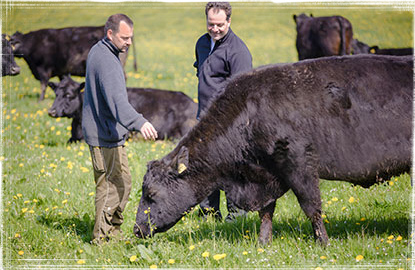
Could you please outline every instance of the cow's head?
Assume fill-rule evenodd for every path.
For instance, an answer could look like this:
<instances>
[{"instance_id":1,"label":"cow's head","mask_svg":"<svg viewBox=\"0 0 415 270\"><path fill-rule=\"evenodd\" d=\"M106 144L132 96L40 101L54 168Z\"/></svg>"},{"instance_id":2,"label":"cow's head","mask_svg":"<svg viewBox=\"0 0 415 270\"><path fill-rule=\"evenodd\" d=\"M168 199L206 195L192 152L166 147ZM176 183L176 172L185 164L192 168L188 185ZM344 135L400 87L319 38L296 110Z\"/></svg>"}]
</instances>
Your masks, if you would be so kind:
<instances>
[{"instance_id":1,"label":"cow's head","mask_svg":"<svg viewBox=\"0 0 415 270\"><path fill-rule=\"evenodd\" d=\"M23 57L24 53L24 49L23 42L24 35L22 33L17 31L10 37L10 43L13 49L13 53L14 53L16 57Z\"/></svg>"},{"instance_id":2,"label":"cow's head","mask_svg":"<svg viewBox=\"0 0 415 270\"><path fill-rule=\"evenodd\" d=\"M80 113L82 109L82 103L81 90L84 88L85 84L84 82L78 83L74 81L68 76L64 76L64 78L58 83L49 82L48 85L54 90L56 97L52 106L48 111L48 114L52 117L65 117L72 118L76 115Z\"/></svg>"},{"instance_id":3,"label":"cow's head","mask_svg":"<svg viewBox=\"0 0 415 270\"><path fill-rule=\"evenodd\" d=\"M6 76L7 75L11 76L18 75L20 72L20 68L16 63L14 57L12 46L10 42L10 37L4 34L2 34L2 76Z\"/></svg>"},{"instance_id":4,"label":"cow's head","mask_svg":"<svg viewBox=\"0 0 415 270\"><path fill-rule=\"evenodd\" d=\"M156 233L166 231L178 222L185 212L198 203L196 198L195 191L186 179L191 174L188 168L188 149L183 145L178 152L173 158L169 158L169 155L160 160L149 162L142 186L142 196L138 208L136 216L136 223L134 227L134 234L139 238L150 236Z\"/></svg>"}]
</instances>

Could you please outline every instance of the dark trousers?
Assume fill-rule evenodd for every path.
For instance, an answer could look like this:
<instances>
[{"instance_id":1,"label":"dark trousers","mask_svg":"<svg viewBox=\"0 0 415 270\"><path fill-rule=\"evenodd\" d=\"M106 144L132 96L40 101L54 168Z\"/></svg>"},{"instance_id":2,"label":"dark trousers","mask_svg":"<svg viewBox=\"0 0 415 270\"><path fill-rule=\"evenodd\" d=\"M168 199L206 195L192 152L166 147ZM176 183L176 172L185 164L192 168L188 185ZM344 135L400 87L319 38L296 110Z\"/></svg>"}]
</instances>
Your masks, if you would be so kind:
<instances>
[{"instance_id":1,"label":"dark trousers","mask_svg":"<svg viewBox=\"0 0 415 270\"><path fill-rule=\"evenodd\" d=\"M213 214L214 217L221 220L222 216L220 210L220 190L216 190L199 204L202 210L202 213L205 215L209 213ZM237 208L232 201L227 198L227 209L230 215L237 213L244 212L244 211ZM226 192L225 195L226 197Z\"/></svg>"}]
</instances>

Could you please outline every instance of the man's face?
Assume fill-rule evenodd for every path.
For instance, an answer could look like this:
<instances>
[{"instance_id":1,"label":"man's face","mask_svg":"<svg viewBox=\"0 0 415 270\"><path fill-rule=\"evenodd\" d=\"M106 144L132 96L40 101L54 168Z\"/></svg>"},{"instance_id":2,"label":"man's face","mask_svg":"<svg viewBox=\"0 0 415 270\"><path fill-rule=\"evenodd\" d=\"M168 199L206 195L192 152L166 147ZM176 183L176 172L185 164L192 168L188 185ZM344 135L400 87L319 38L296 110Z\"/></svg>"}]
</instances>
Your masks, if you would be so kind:
<instances>
[{"instance_id":1,"label":"man's face","mask_svg":"<svg viewBox=\"0 0 415 270\"><path fill-rule=\"evenodd\" d=\"M222 38L228 33L230 25L231 20L230 17L228 22L226 19L226 15L224 10L220 10L212 8L208 11L207 18L207 30L212 39L216 41L221 39Z\"/></svg>"},{"instance_id":2,"label":"man's face","mask_svg":"<svg viewBox=\"0 0 415 270\"><path fill-rule=\"evenodd\" d=\"M129 26L126 22L122 21L121 20L119 27L119 31L116 33L110 29L108 30L107 35L107 36L114 45L122 52L126 52L132 43L133 32L133 28Z\"/></svg>"}]
</instances>

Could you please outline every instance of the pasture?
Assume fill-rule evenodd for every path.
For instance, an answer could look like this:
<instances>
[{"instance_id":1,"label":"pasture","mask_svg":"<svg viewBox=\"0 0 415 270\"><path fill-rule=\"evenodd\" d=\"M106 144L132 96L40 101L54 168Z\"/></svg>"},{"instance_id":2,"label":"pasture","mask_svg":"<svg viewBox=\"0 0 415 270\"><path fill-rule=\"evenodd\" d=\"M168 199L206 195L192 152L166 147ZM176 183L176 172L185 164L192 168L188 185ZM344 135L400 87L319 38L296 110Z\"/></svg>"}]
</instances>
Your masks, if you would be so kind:
<instances>
[{"instance_id":1,"label":"pasture","mask_svg":"<svg viewBox=\"0 0 415 270\"><path fill-rule=\"evenodd\" d=\"M168 141L146 142L138 137L128 141L127 150L133 181L133 188L124 215L124 239L97 246L90 244L94 217L94 202L95 188L89 150L85 143L65 144L70 136L71 119L49 117L47 111L54 99L53 91L48 87L45 100L39 103L40 83L33 77L24 59L16 59L22 73L14 77L3 77L1 99L2 146L0 155L2 174L1 236L2 242L2 265L4 269L123 268L292 268L319 269L343 268L352 269L407 269L412 267L412 244L411 215L412 191L410 175L400 175L367 189L344 182L321 181L323 209L330 245L324 249L313 241L311 222L305 216L291 191L278 200L273 223L273 243L267 246L259 245L257 239L260 221L257 213L249 213L246 219L238 219L233 222L215 222L212 217L204 220L197 215L197 211L190 212L173 228L150 239L136 239L132 232L136 211L141 195L141 185L148 161L162 157L174 148L175 142ZM110 14L125 13L133 19L138 70L134 72L131 54L126 65L127 85L131 87L148 87L181 91L193 98L197 98L197 80L193 66L195 41L205 32L204 3L138 3L2 2L2 32L10 35L17 31L24 33L44 28L59 28L73 26L96 26L104 24ZM413 46L413 12L402 7L299 4L250 3L233 3L232 29L248 46L252 54L254 67L273 63L294 62L298 60L295 45L296 30L292 15L304 12L316 16L343 15L353 24L354 37L368 44L384 48ZM222 195L221 205L222 213L226 215L226 205ZM84 78L73 78L80 82Z\"/></svg>"}]
</instances>

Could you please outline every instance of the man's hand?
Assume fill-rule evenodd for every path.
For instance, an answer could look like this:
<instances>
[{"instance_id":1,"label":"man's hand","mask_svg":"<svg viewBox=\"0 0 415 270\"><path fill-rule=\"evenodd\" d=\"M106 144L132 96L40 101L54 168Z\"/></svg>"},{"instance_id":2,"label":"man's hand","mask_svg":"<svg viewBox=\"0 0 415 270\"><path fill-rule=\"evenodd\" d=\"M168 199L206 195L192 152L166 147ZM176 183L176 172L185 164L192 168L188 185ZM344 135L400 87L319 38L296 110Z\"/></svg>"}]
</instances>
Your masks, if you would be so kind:
<instances>
[{"instance_id":1,"label":"man's hand","mask_svg":"<svg viewBox=\"0 0 415 270\"><path fill-rule=\"evenodd\" d=\"M150 122L145 122L147 123L144 123L140 130L141 133L146 140L150 139L154 140L158 137L157 132L153 126Z\"/></svg>"}]
</instances>

